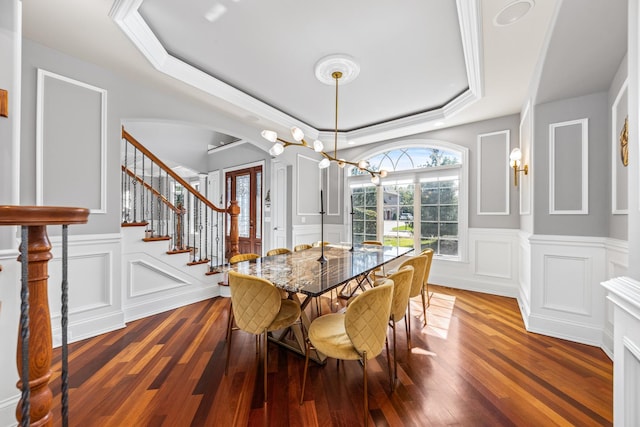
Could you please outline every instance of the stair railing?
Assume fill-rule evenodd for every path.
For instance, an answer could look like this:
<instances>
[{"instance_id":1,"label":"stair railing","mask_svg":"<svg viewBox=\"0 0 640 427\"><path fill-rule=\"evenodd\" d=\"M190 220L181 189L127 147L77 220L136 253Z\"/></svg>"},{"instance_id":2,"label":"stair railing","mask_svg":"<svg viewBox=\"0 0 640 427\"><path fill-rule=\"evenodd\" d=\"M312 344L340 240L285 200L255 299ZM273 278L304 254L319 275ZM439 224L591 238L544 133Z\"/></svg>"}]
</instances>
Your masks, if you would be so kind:
<instances>
[{"instance_id":1,"label":"stair railing","mask_svg":"<svg viewBox=\"0 0 640 427\"><path fill-rule=\"evenodd\" d=\"M238 253L239 246L238 217L240 210L236 201L231 201L227 208L217 207L202 194L128 133L122 127L123 148L121 169L122 173L121 185L122 203L122 226L146 226L144 241L169 240L168 253L190 252L188 265L209 263L208 274L215 274L228 258Z\"/></svg>"},{"instance_id":2,"label":"stair railing","mask_svg":"<svg viewBox=\"0 0 640 427\"><path fill-rule=\"evenodd\" d=\"M68 225L86 223L89 215L89 209L70 207L29 206L0 206L0 226L21 226L21 234L20 255L17 260L21 262L21 298L20 321L17 350L17 366L20 379L17 385L21 392L21 397L16 410L16 416L20 427L33 426L50 426L54 424L52 411L52 392L49 386L51 376L52 342L52 334L48 295L48 262L52 257L51 246L46 229L48 225L62 225L62 272L61 295L62 362L61 383L61 425L65 427L69 426L68 399L68 360L67 339L68 317L68 282L67 278L68 238Z\"/></svg>"}]
</instances>

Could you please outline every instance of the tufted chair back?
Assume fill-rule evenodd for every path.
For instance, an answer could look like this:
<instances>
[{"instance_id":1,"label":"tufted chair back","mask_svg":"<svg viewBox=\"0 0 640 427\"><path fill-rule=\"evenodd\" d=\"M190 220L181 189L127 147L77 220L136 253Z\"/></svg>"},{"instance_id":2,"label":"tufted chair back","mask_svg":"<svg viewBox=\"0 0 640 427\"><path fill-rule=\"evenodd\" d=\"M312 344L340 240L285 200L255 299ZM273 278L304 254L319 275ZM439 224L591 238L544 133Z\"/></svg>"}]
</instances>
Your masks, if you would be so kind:
<instances>
[{"instance_id":1,"label":"tufted chair back","mask_svg":"<svg viewBox=\"0 0 640 427\"><path fill-rule=\"evenodd\" d=\"M234 271L229 271L229 283L231 294L232 305L235 322L240 329L253 334L258 335L264 332L267 327L272 323L280 310L281 300L281 295L279 290L270 282L264 279L239 273Z\"/></svg>"},{"instance_id":2,"label":"tufted chair back","mask_svg":"<svg viewBox=\"0 0 640 427\"><path fill-rule=\"evenodd\" d=\"M411 289L412 281L414 273L414 268L410 265L405 265L395 272L389 275L386 279L394 282L394 288L393 297L390 318L395 322L399 321L405 315L409 299L409 293Z\"/></svg>"},{"instance_id":3,"label":"tufted chair back","mask_svg":"<svg viewBox=\"0 0 640 427\"><path fill-rule=\"evenodd\" d=\"M266 256L271 256L276 255L287 254L292 253L290 252L292 251L287 248L277 248L269 250L266 254Z\"/></svg>"},{"instance_id":4,"label":"tufted chair back","mask_svg":"<svg viewBox=\"0 0 640 427\"><path fill-rule=\"evenodd\" d=\"M233 256L229 259L229 264L234 264L245 261L249 261L254 260L260 258L260 255L253 253L246 253L242 254L238 254Z\"/></svg>"},{"instance_id":5,"label":"tufted chair back","mask_svg":"<svg viewBox=\"0 0 640 427\"><path fill-rule=\"evenodd\" d=\"M414 272L412 280L411 289L409 295L410 298L420 295L422 289L424 276L428 260L426 256L413 256L402 262L399 268L409 265L413 266Z\"/></svg>"},{"instance_id":6,"label":"tufted chair back","mask_svg":"<svg viewBox=\"0 0 640 427\"><path fill-rule=\"evenodd\" d=\"M346 311L344 320L346 332L357 352L362 355L365 351L368 359L375 358L382 350L385 345L388 320L390 315L391 305L393 294L393 286L390 282L386 284L370 289L357 296L349 305Z\"/></svg>"}]
</instances>

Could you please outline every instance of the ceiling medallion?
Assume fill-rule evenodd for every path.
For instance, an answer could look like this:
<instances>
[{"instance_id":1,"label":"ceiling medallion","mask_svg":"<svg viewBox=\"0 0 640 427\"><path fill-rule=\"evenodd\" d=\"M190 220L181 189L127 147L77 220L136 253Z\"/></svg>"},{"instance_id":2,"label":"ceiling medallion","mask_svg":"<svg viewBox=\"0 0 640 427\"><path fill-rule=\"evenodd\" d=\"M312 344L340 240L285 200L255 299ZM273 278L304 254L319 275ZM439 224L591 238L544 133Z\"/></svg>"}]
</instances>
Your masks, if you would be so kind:
<instances>
[{"instance_id":1,"label":"ceiling medallion","mask_svg":"<svg viewBox=\"0 0 640 427\"><path fill-rule=\"evenodd\" d=\"M297 146L311 148L324 158L319 162L319 168L325 169L334 161L341 169L348 165L358 168L361 172L370 174L372 183L379 184L381 179L387 176L387 170L375 170L371 168L368 161L364 160L357 162L338 158L337 147L338 125L338 82L344 84L354 80L358 76L360 69L359 65L351 58L346 55L339 54L325 57L318 61L315 68L315 76L321 83L335 85L335 123L333 156L324 150L324 145L319 139L309 143L305 140L303 131L297 127L290 128L293 141L281 139L275 131L265 130L261 132L262 137L274 144L268 152L273 156L279 156L287 146Z\"/></svg>"},{"instance_id":2,"label":"ceiling medallion","mask_svg":"<svg viewBox=\"0 0 640 427\"><path fill-rule=\"evenodd\" d=\"M333 86L335 83L334 72L341 72L340 82L342 86L356 79L360 71L360 67L351 56L343 54L334 54L322 58L315 64L315 76L322 83Z\"/></svg>"}]
</instances>

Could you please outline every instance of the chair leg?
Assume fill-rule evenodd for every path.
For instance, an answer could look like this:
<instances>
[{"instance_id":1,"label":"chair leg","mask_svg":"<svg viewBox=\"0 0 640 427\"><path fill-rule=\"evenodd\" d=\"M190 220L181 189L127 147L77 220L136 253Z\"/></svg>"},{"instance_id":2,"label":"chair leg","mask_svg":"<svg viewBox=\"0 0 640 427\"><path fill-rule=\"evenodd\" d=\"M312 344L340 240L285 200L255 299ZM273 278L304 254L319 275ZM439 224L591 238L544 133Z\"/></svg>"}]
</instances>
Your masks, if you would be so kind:
<instances>
[{"instance_id":1,"label":"chair leg","mask_svg":"<svg viewBox=\"0 0 640 427\"><path fill-rule=\"evenodd\" d=\"M393 378L392 371L390 354L389 349L388 340L389 339L385 338L385 343L388 365L389 380L390 390L392 394L394 389L393 386Z\"/></svg>"},{"instance_id":2,"label":"chair leg","mask_svg":"<svg viewBox=\"0 0 640 427\"><path fill-rule=\"evenodd\" d=\"M306 382L307 373L309 361L310 345L311 345L309 340L307 338L306 345L305 358L305 362L303 376L302 388L301 392L300 401L300 405L302 405L303 401Z\"/></svg>"},{"instance_id":3,"label":"chair leg","mask_svg":"<svg viewBox=\"0 0 640 427\"><path fill-rule=\"evenodd\" d=\"M232 336L232 332L230 329L228 332L227 352L226 356L225 371L225 376L227 375L228 371L228 367L230 355L231 341Z\"/></svg>"},{"instance_id":4,"label":"chair leg","mask_svg":"<svg viewBox=\"0 0 640 427\"><path fill-rule=\"evenodd\" d=\"M423 326L426 326L427 324L427 319L426 312L427 302L425 298L425 288L424 285L421 289L422 304L423 310L423 316L424 321L423 322Z\"/></svg>"},{"instance_id":5,"label":"chair leg","mask_svg":"<svg viewBox=\"0 0 640 427\"><path fill-rule=\"evenodd\" d=\"M263 358L264 384L264 402L267 402L267 351L268 347L267 334L268 333L266 327L265 329L263 339L264 354Z\"/></svg>"},{"instance_id":6,"label":"chair leg","mask_svg":"<svg viewBox=\"0 0 640 427\"><path fill-rule=\"evenodd\" d=\"M368 424L368 398L367 375L367 354L365 350L363 353L363 371L364 393L364 425L367 426Z\"/></svg>"},{"instance_id":7,"label":"chair leg","mask_svg":"<svg viewBox=\"0 0 640 427\"><path fill-rule=\"evenodd\" d=\"M398 378L397 373L397 368L396 347L396 333L395 320L393 320L392 328L393 330L393 351L394 367L394 371L393 369L394 375L392 385L392 392L395 390L397 379Z\"/></svg>"},{"instance_id":8,"label":"chair leg","mask_svg":"<svg viewBox=\"0 0 640 427\"><path fill-rule=\"evenodd\" d=\"M227 325L227 330L225 340L228 341L231 333L233 322L233 318L232 301L230 301L229 307L229 311Z\"/></svg>"},{"instance_id":9,"label":"chair leg","mask_svg":"<svg viewBox=\"0 0 640 427\"><path fill-rule=\"evenodd\" d=\"M411 340L411 311L410 302L407 307L407 315L406 313L405 319L407 330L407 338L408 350L410 351L412 347Z\"/></svg>"}]
</instances>

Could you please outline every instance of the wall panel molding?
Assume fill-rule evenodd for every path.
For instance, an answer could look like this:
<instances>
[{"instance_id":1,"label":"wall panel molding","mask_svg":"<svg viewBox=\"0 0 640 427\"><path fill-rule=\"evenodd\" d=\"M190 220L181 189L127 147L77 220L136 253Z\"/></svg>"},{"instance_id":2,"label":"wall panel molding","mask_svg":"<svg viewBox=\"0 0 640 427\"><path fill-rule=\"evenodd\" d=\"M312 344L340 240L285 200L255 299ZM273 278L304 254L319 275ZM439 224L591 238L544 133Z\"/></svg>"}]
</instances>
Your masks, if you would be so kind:
<instances>
[{"instance_id":1,"label":"wall panel molding","mask_svg":"<svg viewBox=\"0 0 640 427\"><path fill-rule=\"evenodd\" d=\"M106 153L107 129L107 90L77 80L38 68L37 77L36 148L36 205L66 205L88 207L92 214L105 214L107 207ZM85 161L80 164L76 163L73 168L69 168L68 160L80 156ZM64 92L76 102L65 102L64 108L60 108ZM93 147L94 141L99 147Z\"/></svg>"},{"instance_id":2,"label":"wall panel molding","mask_svg":"<svg viewBox=\"0 0 640 427\"><path fill-rule=\"evenodd\" d=\"M553 215L562 214L577 214L588 215L588 118L549 124L549 213ZM567 199L566 195L580 194L580 199L574 209L566 207L557 207L557 193L561 199ZM569 137L564 139L557 134L559 132L573 127L578 127L580 132L579 141ZM580 178L576 188L572 188L568 177ZM577 164L581 167L579 177L571 172L575 170ZM564 158L558 158L560 154L569 154Z\"/></svg>"},{"instance_id":3,"label":"wall panel molding","mask_svg":"<svg viewBox=\"0 0 640 427\"><path fill-rule=\"evenodd\" d=\"M297 153L296 162L296 181L297 185L296 212L298 216L304 216L319 215L320 207L319 203L322 178L321 170L318 166L320 161ZM327 196L325 193L324 198L325 208L327 208Z\"/></svg>"},{"instance_id":4,"label":"wall panel molding","mask_svg":"<svg viewBox=\"0 0 640 427\"><path fill-rule=\"evenodd\" d=\"M622 163L620 149L620 135L625 119L628 114L628 105L627 101L628 91L628 77L622 85L611 107L611 147L612 151L611 176L611 200L612 214L616 215L621 214L628 214L628 170Z\"/></svg>"},{"instance_id":5,"label":"wall panel molding","mask_svg":"<svg viewBox=\"0 0 640 427\"><path fill-rule=\"evenodd\" d=\"M510 170L508 166L510 149L510 129L477 135L477 215L510 215Z\"/></svg>"}]
</instances>

